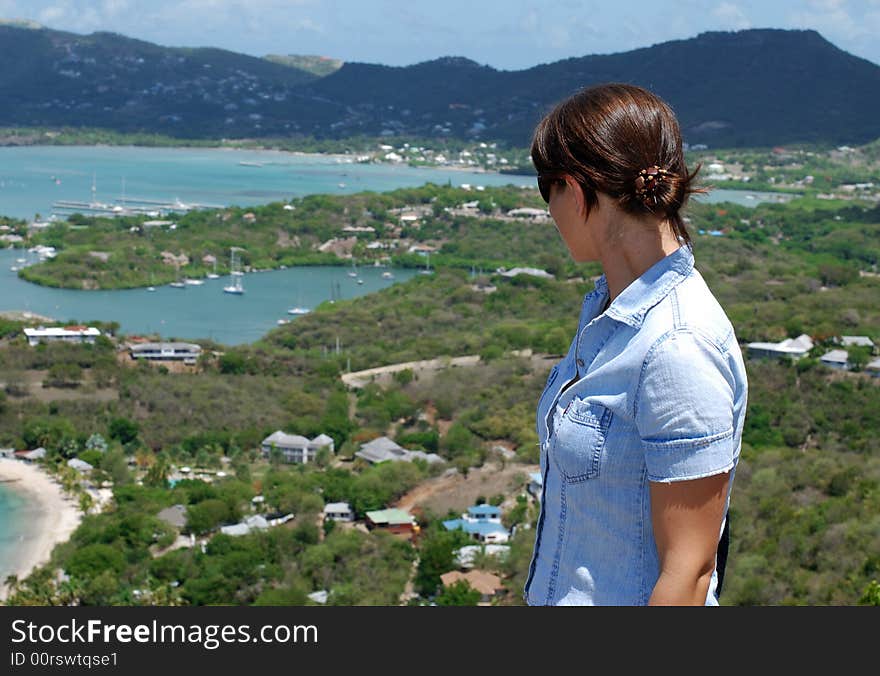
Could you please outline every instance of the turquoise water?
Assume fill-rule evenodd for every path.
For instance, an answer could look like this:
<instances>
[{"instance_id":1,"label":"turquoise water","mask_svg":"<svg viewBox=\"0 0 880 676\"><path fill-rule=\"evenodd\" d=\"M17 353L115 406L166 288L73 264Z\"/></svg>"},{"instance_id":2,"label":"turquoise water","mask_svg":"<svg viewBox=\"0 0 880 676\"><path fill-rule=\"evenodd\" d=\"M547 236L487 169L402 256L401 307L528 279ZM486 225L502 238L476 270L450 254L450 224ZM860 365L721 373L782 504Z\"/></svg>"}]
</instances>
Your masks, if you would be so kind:
<instances>
[{"instance_id":1,"label":"turquoise water","mask_svg":"<svg viewBox=\"0 0 880 676\"><path fill-rule=\"evenodd\" d=\"M428 183L460 185L535 185L531 177L442 169L420 168L387 164L360 164L335 156L306 155L275 151L118 147L0 147L0 215L31 219L37 213L48 217L56 200L92 201L92 184L96 185L95 200L109 203L123 197L223 206L251 206L316 193L347 194L363 191L384 191ZM241 161L262 166L240 165Z\"/></svg>"},{"instance_id":2,"label":"turquoise water","mask_svg":"<svg viewBox=\"0 0 880 676\"><path fill-rule=\"evenodd\" d=\"M7 484L0 483L0 583L14 570L13 555L27 536L27 524L31 522L36 515L35 504L25 499L23 495Z\"/></svg>"},{"instance_id":3,"label":"turquoise water","mask_svg":"<svg viewBox=\"0 0 880 676\"><path fill-rule=\"evenodd\" d=\"M180 289L164 285L151 292L144 289L89 291L49 288L22 281L10 268L18 266L18 258L35 258L24 250L0 250L0 310L27 311L62 321L74 319L85 322L95 320L118 321L125 334L157 333L166 338L191 339L206 338L229 345L253 342L277 326L279 318L296 322L298 317L286 312L297 305L312 308L332 298L349 299L358 297L406 280L419 273L414 269L358 268L358 278L348 277L351 266L311 266L250 273L243 276L244 295L223 293L223 287L229 284L228 276ZM385 271L393 273L393 279L382 278Z\"/></svg>"},{"instance_id":4,"label":"turquoise water","mask_svg":"<svg viewBox=\"0 0 880 676\"><path fill-rule=\"evenodd\" d=\"M314 193L346 194L368 190L381 191L422 185L428 182L458 186L462 184L493 186L506 185L535 186L531 177L435 168L419 168L388 164L356 164L343 157L299 154L278 151L80 146L65 147L32 146L28 147L0 147L0 215L31 219L38 213L45 217L51 213L53 202L60 200L91 201L93 183L96 201L112 202L123 197L224 206L251 206ZM778 198L775 194L747 191L717 190L698 199L713 202L728 200L747 205Z\"/></svg>"}]
</instances>

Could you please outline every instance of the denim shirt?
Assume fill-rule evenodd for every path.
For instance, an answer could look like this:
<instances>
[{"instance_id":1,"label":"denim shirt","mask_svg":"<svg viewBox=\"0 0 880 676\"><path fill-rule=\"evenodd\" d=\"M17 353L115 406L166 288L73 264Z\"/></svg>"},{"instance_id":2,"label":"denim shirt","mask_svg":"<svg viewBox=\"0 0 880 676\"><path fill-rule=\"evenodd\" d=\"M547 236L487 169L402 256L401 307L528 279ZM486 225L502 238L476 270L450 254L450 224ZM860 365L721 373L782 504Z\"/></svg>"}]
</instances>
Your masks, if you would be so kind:
<instances>
[{"instance_id":1,"label":"denim shirt","mask_svg":"<svg viewBox=\"0 0 880 676\"><path fill-rule=\"evenodd\" d=\"M578 328L567 355L552 369L536 409L543 491L534 549L524 595L530 605L647 605L660 571L651 518L650 482L670 482L699 478L730 471L726 507L739 456L747 399L747 379L741 351L731 323L696 268L690 246L682 245L635 280L601 313L610 294L604 274L584 300ZM716 605L717 573L713 573L705 604Z\"/></svg>"}]
</instances>

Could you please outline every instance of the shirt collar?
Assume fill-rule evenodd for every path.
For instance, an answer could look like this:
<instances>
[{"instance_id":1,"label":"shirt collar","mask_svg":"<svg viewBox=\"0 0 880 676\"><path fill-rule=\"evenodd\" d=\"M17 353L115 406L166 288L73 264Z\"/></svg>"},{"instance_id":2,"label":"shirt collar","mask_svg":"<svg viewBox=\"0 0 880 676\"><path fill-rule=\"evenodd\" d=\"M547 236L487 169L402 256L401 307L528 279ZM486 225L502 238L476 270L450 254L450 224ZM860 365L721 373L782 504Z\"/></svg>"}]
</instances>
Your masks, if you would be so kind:
<instances>
[{"instance_id":1,"label":"shirt collar","mask_svg":"<svg viewBox=\"0 0 880 676\"><path fill-rule=\"evenodd\" d=\"M694 263L693 253L687 244L682 244L679 248L656 263L638 278L629 284L614 300L606 311L607 316L639 329L648 310L665 298L673 288L691 273ZM595 293L605 297L608 293L608 285L604 272L595 282Z\"/></svg>"}]
</instances>

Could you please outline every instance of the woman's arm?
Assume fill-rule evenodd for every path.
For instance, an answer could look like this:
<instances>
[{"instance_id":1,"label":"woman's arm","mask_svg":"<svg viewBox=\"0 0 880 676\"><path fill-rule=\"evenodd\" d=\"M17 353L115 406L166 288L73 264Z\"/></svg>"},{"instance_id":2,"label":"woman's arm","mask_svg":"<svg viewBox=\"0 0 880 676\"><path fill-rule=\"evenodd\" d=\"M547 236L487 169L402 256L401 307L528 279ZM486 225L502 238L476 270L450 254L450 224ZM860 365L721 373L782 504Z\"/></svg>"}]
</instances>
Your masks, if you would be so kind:
<instances>
[{"instance_id":1,"label":"woman's arm","mask_svg":"<svg viewBox=\"0 0 880 676\"><path fill-rule=\"evenodd\" d=\"M660 565L660 574L649 601L649 605L704 605L710 581L715 565L715 559L727 495L729 473L725 472L700 479L669 482L650 482L652 521Z\"/></svg>"}]
</instances>

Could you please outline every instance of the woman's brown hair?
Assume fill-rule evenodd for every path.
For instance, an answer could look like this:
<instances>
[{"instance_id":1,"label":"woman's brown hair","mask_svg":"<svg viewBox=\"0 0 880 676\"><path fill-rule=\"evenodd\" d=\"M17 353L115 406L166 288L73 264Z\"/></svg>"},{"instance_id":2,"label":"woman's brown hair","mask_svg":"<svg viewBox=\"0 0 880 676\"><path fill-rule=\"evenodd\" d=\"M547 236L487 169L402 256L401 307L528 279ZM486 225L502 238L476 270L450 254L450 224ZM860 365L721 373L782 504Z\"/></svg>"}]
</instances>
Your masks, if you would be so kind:
<instances>
[{"instance_id":1,"label":"woman's brown hair","mask_svg":"<svg viewBox=\"0 0 880 676\"><path fill-rule=\"evenodd\" d=\"M582 188L587 203L591 208L597 204L596 192L602 192L617 200L620 206L629 213L658 215L669 221L675 235L691 247L692 242L680 213L690 194L707 191L694 185L699 166L690 174L685 163L680 129L673 111L662 99L645 89L630 84L610 83L584 89L560 103L542 119L535 130L531 148L531 157L540 179L547 182L569 174Z\"/></svg>"}]
</instances>

